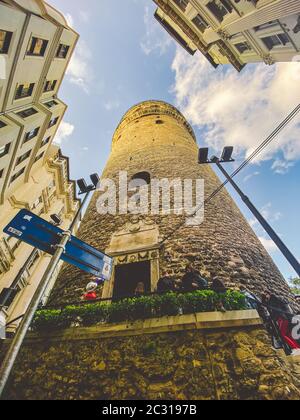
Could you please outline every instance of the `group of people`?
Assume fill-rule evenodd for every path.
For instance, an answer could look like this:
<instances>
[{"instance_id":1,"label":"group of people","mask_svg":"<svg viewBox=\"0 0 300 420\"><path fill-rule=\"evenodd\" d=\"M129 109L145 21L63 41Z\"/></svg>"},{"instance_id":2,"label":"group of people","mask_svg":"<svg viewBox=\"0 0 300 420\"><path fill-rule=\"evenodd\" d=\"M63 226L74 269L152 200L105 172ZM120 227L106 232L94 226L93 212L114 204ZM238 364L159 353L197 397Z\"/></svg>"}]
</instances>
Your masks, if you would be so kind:
<instances>
[{"instance_id":1,"label":"group of people","mask_svg":"<svg viewBox=\"0 0 300 420\"><path fill-rule=\"evenodd\" d=\"M174 280L168 273L169 272L164 272L162 277L159 280L157 286L157 293L165 293L170 291L185 292L192 292L198 290L206 290L210 289L218 293L226 293L227 289L223 282L218 277L214 278L210 288L208 281L201 275L199 271L194 268L192 264L186 265L185 273L181 279Z\"/></svg>"},{"instance_id":2,"label":"group of people","mask_svg":"<svg viewBox=\"0 0 300 420\"><path fill-rule=\"evenodd\" d=\"M282 299L266 291L259 297L248 290L245 286L241 286L239 290L245 297L248 309L254 309L258 311L273 339L273 345L276 349L283 348L286 354L300 354L300 339L295 338L292 333L294 326L293 322L295 315L300 315L294 313L289 305ZM174 279L166 270L157 283L157 293L162 294L170 292L177 292L186 293L198 290L211 290L219 294L224 294L228 291L222 280L216 277L214 277L210 286L208 282L192 264L186 266L184 276L180 279ZM103 286L104 280L101 278L94 278L94 280L87 285L86 292L82 299L88 301L97 300L97 288ZM136 287L133 295L137 297L144 295L146 292L145 286L143 282L139 282ZM219 303L215 309L224 312L226 311L222 303Z\"/></svg>"},{"instance_id":3,"label":"group of people","mask_svg":"<svg viewBox=\"0 0 300 420\"><path fill-rule=\"evenodd\" d=\"M295 316L299 316L300 314L294 313L289 304L283 299L267 291L263 292L261 298L250 292L243 286L239 290L245 295L248 308L257 310L264 322L267 329L272 336L273 346L276 349L283 349L287 355L300 355L300 338L293 337L293 330L295 326L293 323Z\"/></svg>"}]
</instances>

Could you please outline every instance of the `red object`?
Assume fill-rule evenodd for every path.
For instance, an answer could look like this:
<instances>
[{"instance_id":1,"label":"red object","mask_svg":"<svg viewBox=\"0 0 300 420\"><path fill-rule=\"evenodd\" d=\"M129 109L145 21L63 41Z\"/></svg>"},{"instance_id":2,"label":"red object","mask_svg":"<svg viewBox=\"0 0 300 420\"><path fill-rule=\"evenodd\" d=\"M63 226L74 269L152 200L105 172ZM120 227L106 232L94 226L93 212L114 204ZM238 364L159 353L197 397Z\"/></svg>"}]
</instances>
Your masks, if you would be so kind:
<instances>
[{"instance_id":1,"label":"red object","mask_svg":"<svg viewBox=\"0 0 300 420\"><path fill-rule=\"evenodd\" d=\"M293 350L296 349L300 349L300 345L293 339L291 335L290 328L288 320L286 320L279 318L277 322L278 322L278 324L282 337L285 341Z\"/></svg>"},{"instance_id":2,"label":"red object","mask_svg":"<svg viewBox=\"0 0 300 420\"><path fill-rule=\"evenodd\" d=\"M97 299L97 295L96 292L88 292L90 293L86 293L84 296L84 299L88 301L95 300Z\"/></svg>"}]
</instances>

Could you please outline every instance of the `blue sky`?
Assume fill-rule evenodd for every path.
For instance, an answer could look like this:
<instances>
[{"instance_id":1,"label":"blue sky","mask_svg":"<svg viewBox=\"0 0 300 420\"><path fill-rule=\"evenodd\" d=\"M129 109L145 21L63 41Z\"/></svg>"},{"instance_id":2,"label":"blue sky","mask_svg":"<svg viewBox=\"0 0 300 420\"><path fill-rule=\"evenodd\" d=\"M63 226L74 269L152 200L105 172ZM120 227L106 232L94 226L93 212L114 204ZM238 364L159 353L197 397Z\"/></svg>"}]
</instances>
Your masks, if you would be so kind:
<instances>
[{"instance_id":1,"label":"blue sky","mask_svg":"<svg viewBox=\"0 0 300 420\"><path fill-rule=\"evenodd\" d=\"M143 100L154 99L164 100L178 106L194 127L199 143L209 145L213 153L220 153L224 145L231 144L235 146L238 163L270 134L273 130L300 101L300 74L299 63L285 63L270 67L263 64L249 66L240 74L228 66L215 70L199 55L191 57L176 45L153 18L155 6L151 0L88 0L84 3L77 0L51 0L51 4L61 10L81 36L79 44L60 92L60 97L70 105L57 138L64 153L70 157L72 178L86 177L93 172L101 173L109 154L112 134L123 115L131 106ZM286 128L254 165L250 165L237 178L240 185L265 216L295 255L300 258L299 234L300 230L300 197L299 190L300 168L300 115ZM238 204L273 257L286 278L296 274L260 227L254 223L253 218L230 189Z\"/></svg>"}]
</instances>

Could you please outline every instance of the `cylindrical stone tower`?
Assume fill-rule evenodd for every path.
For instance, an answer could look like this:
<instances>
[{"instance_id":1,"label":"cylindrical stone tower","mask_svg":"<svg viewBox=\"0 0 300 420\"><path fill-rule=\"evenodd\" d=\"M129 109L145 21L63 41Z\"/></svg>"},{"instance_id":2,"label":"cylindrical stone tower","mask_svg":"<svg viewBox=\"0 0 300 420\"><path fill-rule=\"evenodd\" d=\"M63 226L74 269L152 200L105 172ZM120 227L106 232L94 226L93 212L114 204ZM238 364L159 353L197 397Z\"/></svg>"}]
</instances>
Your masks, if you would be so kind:
<instances>
[{"instance_id":1,"label":"cylindrical stone tower","mask_svg":"<svg viewBox=\"0 0 300 420\"><path fill-rule=\"evenodd\" d=\"M215 276L219 276L226 283L244 284L257 293L267 288L281 296L290 297L289 289L281 274L226 190L222 190L205 208L205 219L201 225L191 227L184 225L161 246L161 241L172 232L185 216L172 215L99 215L96 207L99 191L94 194L79 231L79 237L93 246L115 257L115 269L111 281L106 283L103 293L104 297L117 297L133 292L138 282L143 281L147 290L154 290L161 272L166 269L176 277L181 277L187 263L192 262L201 273L210 280ZM210 165L199 165L197 161L198 149L194 132L184 117L175 107L161 101L147 101L133 107L125 115L114 133L111 154L102 177L112 179L119 183L119 171L127 171L129 180L133 178L154 179L204 179L206 198L221 184ZM90 277L70 266L64 266L51 296L50 304L58 304L72 302L79 300Z\"/></svg>"}]
</instances>

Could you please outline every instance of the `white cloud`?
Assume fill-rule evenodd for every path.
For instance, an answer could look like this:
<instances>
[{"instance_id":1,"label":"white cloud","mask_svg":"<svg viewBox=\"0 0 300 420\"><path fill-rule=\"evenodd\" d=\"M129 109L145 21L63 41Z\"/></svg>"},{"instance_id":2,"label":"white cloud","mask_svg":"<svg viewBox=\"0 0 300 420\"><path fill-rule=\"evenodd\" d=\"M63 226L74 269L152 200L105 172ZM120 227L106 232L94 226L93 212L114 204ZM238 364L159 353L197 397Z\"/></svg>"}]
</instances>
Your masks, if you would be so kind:
<instances>
[{"instance_id":1,"label":"white cloud","mask_svg":"<svg viewBox=\"0 0 300 420\"><path fill-rule=\"evenodd\" d=\"M176 55L172 64L172 68L175 73L175 84L172 89L176 97L177 105L191 123L202 129L202 140L215 149L220 152L225 145L231 145L235 147L235 153L242 157L247 156L268 136L300 101L300 89L295 81L298 70L298 63L282 63L271 66L263 64L249 65L240 73L228 66L215 70L207 60L200 53L191 58L182 48L177 48ZM287 167L300 158L300 125L298 116L271 144L263 154L259 155L257 162L274 158L280 152ZM275 164L274 170L278 169L278 164Z\"/></svg>"},{"instance_id":2,"label":"white cloud","mask_svg":"<svg viewBox=\"0 0 300 420\"><path fill-rule=\"evenodd\" d=\"M155 51L159 51L159 54L162 55L165 53L172 42L172 38L160 25L153 16L152 8L151 10L147 5L144 12L144 22L146 31L145 35L140 43L141 48L145 55L149 55Z\"/></svg>"},{"instance_id":3,"label":"white cloud","mask_svg":"<svg viewBox=\"0 0 300 420\"><path fill-rule=\"evenodd\" d=\"M259 174L261 173L257 171L255 172L250 174L245 177L244 176L243 182L247 182L254 177L261 175Z\"/></svg>"},{"instance_id":4,"label":"white cloud","mask_svg":"<svg viewBox=\"0 0 300 420\"><path fill-rule=\"evenodd\" d=\"M260 212L265 219L270 223L274 223L280 220L283 216L281 212L272 210L272 203L267 203L267 204L263 206L260 210ZM248 222L252 228L256 228L260 227L259 223L257 219L253 218L253 219L248 220Z\"/></svg>"},{"instance_id":5,"label":"white cloud","mask_svg":"<svg viewBox=\"0 0 300 420\"><path fill-rule=\"evenodd\" d=\"M58 145L61 145L63 142L65 140L73 134L75 128L74 125L64 121L62 121L59 127L56 135L54 139L54 143Z\"/></svg>"},{"instance_id":6,"label":"white cloud","mask_svg":"<svg viewBox=\"0 0 300 420\"><path fill-rule=\"evenodd\" d=\"M70 82L78 86L83 89L87 93L89 93L91 83L93 79L93 72L91 66L91 60L92 56L91 52L86 43L82 40L80 40L73 55L67 70L67 74L69 78Z\"/></svg>"},{"instance_id":7,"label":"white cloud","mask_svg":"<svg viewBox=\"0 0 300 420\"><path fill-rule=\"evenodd\" d=\"M269 253L272 253L276 251L277 250L277 246L276 245L273 241L273 240L267 238L262 236L260 236L259 239L265 248Z\"/></svg>"},{"instance_id":8,"label":"white cloud","mask_svg":"<svg viewBox=\"0 0 300 420\"><path fill-rule=\"evenodd\" d=\"M272 168L276 174L285 175L287 172L288 174L289 169L294 166L294 162L291 162L286 160L276 159L273 164L272 167Z\"/></svg>"}]
</instances>

